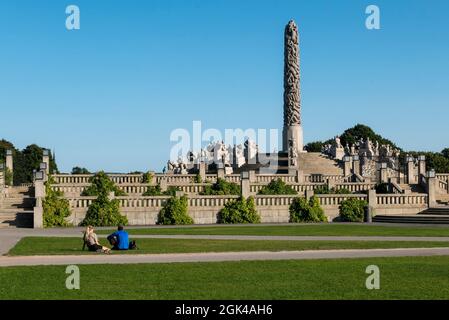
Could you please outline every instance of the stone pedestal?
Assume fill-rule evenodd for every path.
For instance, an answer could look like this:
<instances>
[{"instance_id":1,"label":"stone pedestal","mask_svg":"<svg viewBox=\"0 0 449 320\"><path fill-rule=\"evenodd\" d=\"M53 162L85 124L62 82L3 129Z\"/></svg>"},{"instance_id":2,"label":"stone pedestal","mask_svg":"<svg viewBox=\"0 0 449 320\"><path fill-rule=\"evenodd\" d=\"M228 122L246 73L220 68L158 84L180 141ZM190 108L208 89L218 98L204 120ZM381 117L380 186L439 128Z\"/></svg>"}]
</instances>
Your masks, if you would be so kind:
<instances>
[{"instance_id":1,"label":"stone pedestal","mask_svg":"<svg viewBox=\"0 0 449 320\"><path fill-rule=\"evenodd\" d=\"M305 190L305 198L308 200L314 196L314 190Z\"/></svg>"},{"instance_id":2,"label":"stone pedestal","mask_svg":"<svg viewBox=\"0 0 449 320\"><path fill-rule=\"evenodd\" d=\"M388 183L388 171L386 162L381 164L380 173L380 182L383 183Z\"/></svg>"},{"instance_id":3,"label":"stone pedestal","mask_svg":"<svg viewBox=\"0 0 449 320\"><path fill-rule=\"evenodd\" d=\"M249 173L247 172L243 172L241 175L241 181L240 179L241 185L241 196L245 198L248 198L251 194L250 188L250 184Z\"/></svg>"},{"instance_id":4,"label":"stone pedestal","mask_svg":"<svg viewBox=\"0 0 449 320\"><path fill-rule=\"evenodd\" d=\"M302 170L297 170L296 176L297 174L296 181L298 183L304 183L305 179L304 175L304 171Z\"/></svg>"},{"instance_id":5,"label":"stone pedestal","mask_svg":"<svg viewBox=\"0 0 449 320\"><path fill-rule=\"evenodd\" d=\"M428 206L430 207L434 207L437 203L436 198L438 185L437 184L437 180L435 176L435 172L431 171L430 171L428 172L427 173L427 184L428 202Z\"/></svg>"},{"instance_id":6,"label":"stone pedestal","mask_svg":"<svg viewBox=\"0 0 449 320\"><path fill-rule=\"evenodd\" d=\"M421 178L421 176L426 174L426 160L425 156L419 156L418 159L418 174Z\"/></svg>"},{"instance_id":7,"label":"stone pedestal","mask_svg":"<svg viewBox=\"0 0 449 320\"><path fill-rule=\"evenodd\" d=\"M251 170L248 172L249 176L249 181L252 183L256 183L257 181L256 172L253 170Z\"/></svg>"},{"instance_id":8,"label":"stone pedestal","mask_svg":"<svg viewBox=\"0 0 449 320\"><path fill-rule=\"evenodd\" d=\"M5 164L6 168L5 173L8 171L13 175L14 172L13 167L13 155L12 150L6 150L6 155Z\"/></svg>"},{"instance_id":9,"label":"stone pedestal","mask_svg":"<svg viewBox=\"0 0 449 320\"><path fill-rule=\"evenodd\" d=\"M416 184L417 182L415 178L416 172L414 163L413 158L408 158L407 161L407 183L410 184Z\"/></svg>"},{"instance_id":10,"label":"stone pedestal","mask_svg":"<svg viewBox=\"0 0 449 320\"><path fill-rule=\"evenodd\" d=\"M43 157L42 162L46 164L46 169L45 171L48 176L50 172L50 157L49 152L48 150L44 150L43 153Z\"/></svg>"},{"instance_id":11,"label":"stone pedestal","mask_svg":"<svg viewBox=\"0 0 449 320\"><path fill-rule=\"evenodd\" d=\"M295 141L296 150L299 152L303 152L304 145L303 144L303 130L301 125L294 125L290 126L284 126L283 131L283 151L288 152L289 152L289 142L290 140Z\"/></svg>"},{"instance_id":12,"label":"stone pedestal","mask_svg":"<svg viewBox=\"0 0 449 320\"><path fill-rule=\"evenodd\" d=\"M224 179L225 179L225 168L223 164L222 163L218 163L217 166L217 178Z\"/></svg>"},{"instance_id":13,"label":"stone pedestal","mask_svg":"<svg viewBox=\"0 0 449 320\"><path fill-rule=\"evenodd\" d=\"M199 164L199 174L202 178L204 181L206 178L206 163L202 162L200 163Z\"/></svg>"},{"instance_id":14,"label":"stone pedestal","mask_svg":"<svg viewBox=\"0 0 449 320\"><path fill-rule=\"evenodd\" d=\"M352 171L351 161L350 157L345 157L343 158L344 162L344 175L345 177L351 175Z\"/></svg>"},{"instance_id":15,"label":"stone pedestal","mask_svg":"<svg viewBox=\"0 0 449 320\"><path fill-rule=\"evenodd\" d=\"M358 157L354 157L353 159L353 163L352 168L353 174L358 175L360 175L361 170L360 169L360 161Z\"/></svg>"},{"instance_id":16,"label":"stone pedestal","mask_svg":"<svg viewBox=\"0 0 449 320\"><path fill-rule=\"evenodd\" d=\"M167 190L168 186L167 185L167 179L164 177L162 177L160 181L160 187L162 192L168 191Z\"/></svg>"}]
</instances>

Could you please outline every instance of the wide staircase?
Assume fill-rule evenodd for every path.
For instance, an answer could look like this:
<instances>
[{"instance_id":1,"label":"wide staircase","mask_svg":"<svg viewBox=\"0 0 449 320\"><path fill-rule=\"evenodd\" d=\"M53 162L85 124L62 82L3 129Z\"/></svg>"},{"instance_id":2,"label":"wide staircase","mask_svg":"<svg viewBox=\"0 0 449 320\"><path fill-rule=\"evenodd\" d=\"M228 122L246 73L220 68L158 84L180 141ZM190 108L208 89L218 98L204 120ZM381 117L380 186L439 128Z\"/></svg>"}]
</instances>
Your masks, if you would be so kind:
<instances>
[{"instance_id":1,"label":"wide staircase","mask_svg":"<svg viewBox=\"0 0 449 320\"><path fill-rule=\"evenodd\" d=\"M396 216L388 215L377 215L373 217L373 222L396 223L407 223L430 224L449 224L449 206L445 205L440 205L435 207L429 208L423 211L416 215L400 215Z\"/></svg>"},{"instance_id":2,"label":"wide staircase","mask_svg":"<svg viewBox=\"0 0 449 320\"><path fill-rule=\"evenodd\" d=\"M306 153L299 153L299 162L300 170L303 170L304 174L311 174L334 175L343 175L343 169L338 162L332 159L321 153L315 153L310 152Z\"/></svg>"},{"instance_id":3,"label":"wide staircase","mask_svg":"<svg viewBox=\"0 0 449 320\"><path fill-rule=\"evenodd\" d=\"M34 199L34 190L30 187L9 187L5 197L0 200L0 228L11 227L33 227L33 209L35 200Z\"/></svg>"}]
</instances>

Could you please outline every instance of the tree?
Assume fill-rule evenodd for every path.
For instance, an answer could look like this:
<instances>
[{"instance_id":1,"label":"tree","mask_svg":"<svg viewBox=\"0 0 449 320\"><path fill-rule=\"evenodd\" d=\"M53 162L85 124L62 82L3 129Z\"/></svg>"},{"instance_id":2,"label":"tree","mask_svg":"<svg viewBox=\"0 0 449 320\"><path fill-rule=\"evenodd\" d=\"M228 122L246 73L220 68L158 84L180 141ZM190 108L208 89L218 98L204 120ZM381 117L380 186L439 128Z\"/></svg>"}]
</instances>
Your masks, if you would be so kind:
<instances>
[{"instance_id":1,"label":"tree","mask_svg":"<svg viewBox=\"0 0 449 320\"><path fill-rule=\"evenodd\" d=\"M240 193L240 186L235 183L229 182L221 178L218 178L216 183L215 184L206 186L204 192L200 193L203 195L239 195Z\"/></svg>"},{"instance_id":2,"label":"tree","mask_svg":"<svg viewBox=\"0 0 449 320\"><path fill-rule=\"evenodd\" d=\"M356 198L349 198L349 199L342 201L339 209L340 217L342 221L351 222L363 222L364 216L364 208L369 204L364 200L360 200Z\"/></svg>"},{"instance_id":3,"label":"tree","mask_svg":"<svg viewBox=\"0 0 449 320\"><path fill-rule=\"evenodd\" d=\"M296 223L305 222L326 222L327 220L323 210L320 205L318 197L311 197L308 202L307 199L302 197L297 197L299 198L295 198L289 208L290 218L290 222Z\"/></svg>"},{"instance_id":4,"label":"tree","mask_svg":"<svg viewBox=\"0 0 449 320\"><path fill-rule=\"evenodd\" d=\"M112 191L115 196L124 196L127 194L117 187L104 171L100 171L90 178L89 181L91 185L86 188L82 193L82 196L98 196L104 193L107 197Z\"/></svg>"},{"instance_id":5,"label":"tree","mask_svg":"<svg viewBox=\"0 0 449 320\"><path fill-rule=\"evenodd\" d=\"M79 167L77 166L72 168L71 174L90 174L89 170L83 167Z\"/></svg>"},{"instance_id":6,"label":"tree","mask_svg":"<svg viewBox=\"0 0 449 320\"><path fill-rule=\"evenodd\" d=\"M188 200L186 196L180 197L172 197L166 201L158 215L158 219L157 223L164 225L178 225L193 224L193 220L188 214Z\"/></svg>"},{"instance_id":7,"label":"tree","mask_svg":"<svg viewBox=\"0 0 449 320\"><path fill-rule=\"evenodd\" d=\"M127 217L120 214L119 201L116 199L109 199L109 195L112 191L116 196L124 194L124 192L117 188L115 185L102 170L90 179L91 186L90 186L84 190L83 195L98 196L89 207L86 216L80 225L87 226L85 225L100 226L116 226L120 224L125 225L128 223Z\"/></svg>"},{"instance_id":8,"label":"tree","mask_svg":"<svg viewBox=\"0 0 449 320\"><path fill-rule=\"evenodd\" d=\"M239 223L243 224L250 223L260 223L261 219L259 214L257 212L255 205L254 198L250 197L247 199L240 197L238 199L229 201L225 204L224 208L220 210L218 217L218 223L231 224Z\"/></svg>"},{"instance_id":9,"label":"tree","mask_svg":"<svg viewBox=\"0 0 449 320\"><path fill-rule=\"evenodd\" d=\"M45 184L46 195L42 202L43 210L43 221L44 227L65 227L70 225L66 220L71 214L70 205L67 199L64 198L64 194L60 191L56 191L51 188L51 184L54 182L50 176L48 180Z\"/></svg>"},{"instance_id":10,"label":"tree","mask_svg":"<svg viewBox=\"0 0 449 320\"><path fill-rule=\"evenodd\" d=\"M307 152L321 152L323 148L324 144L322 141L314 141L316 142L311 142L305 145L305 147L304 147Z\"/></svg>"},{"instance_id":11,"label":"tree","mask_svg":"<svg viewBox=\"0 0 449 320\"><path fill-rule=\"evenodd\" d=\"M258 193L260 195L288 195L297 194L297 193L291 186L287 185L286 184L282 179L276 179L271 181L268 185L264 186Z\"/></svg>"}]
</instances>

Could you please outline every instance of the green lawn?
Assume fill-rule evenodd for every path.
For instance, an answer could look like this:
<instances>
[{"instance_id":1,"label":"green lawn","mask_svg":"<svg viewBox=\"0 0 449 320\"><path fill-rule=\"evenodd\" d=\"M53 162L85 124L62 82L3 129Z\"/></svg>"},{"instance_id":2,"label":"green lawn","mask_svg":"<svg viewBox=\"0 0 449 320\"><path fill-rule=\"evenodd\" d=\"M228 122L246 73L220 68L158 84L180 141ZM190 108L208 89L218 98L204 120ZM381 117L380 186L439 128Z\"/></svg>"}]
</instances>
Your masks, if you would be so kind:
<instances>
[{"instance_id":1,"label":"green lawn","mask_svg":"<svg viewBox=\"0 0 449 320\"><path fill-rule=\"evenodd\" d=\"M66 275L64 266L8 267L0 269L0 299L185 299L417 299L449 299L449 257L380 258L364 259L260 261L228 262L116 265L80 265L81 290L69 290L65 288ZM367 265L377 265L380 269L380 290L367 290L364 285L368 275L365 272Z\"/></svg>"},{"instance_id":2,"label":"green lawn","mask_svg":"<svg viewBox=\"0 0 449 320\"><path fill-rule=\"evenodd\" d=\"M437 226L433 227L429 226L386 226L372 225L350 224L312 224L308 225L282 225L278 226L274 225L264 225L232 226L227 225L204 227L180 227L176 228L170 227L165 227L138 229L128 228L127 230L130 234L141 235L149 234L160 235L260 235L283 236L449 236L449 227L443 226ZM111 232L111 230L98 230L98 234L107 234Z\"/></svg>"},{"instance_id":3,"label":"green lawn","mask_svg":"<svg viewBox=\"0 0 449 320\"><path fill-rule=\"evenodd\" d=\"M212 240L190 239L137 239L139 250L123 252L113 252L116 254L170 253L214 252L259 251L281 251L304 250L343 249L366 248L413 248L436 247L449 247L449 242L396 241L392 242L382 241L288 241L280 240L276 241L256 240ZM82 251L82 241L78 238L29 237L20 240L18 244L10 250L9 255L63 255L86 254L95 254L88 251Z\"/></svg>"}]
</instances>

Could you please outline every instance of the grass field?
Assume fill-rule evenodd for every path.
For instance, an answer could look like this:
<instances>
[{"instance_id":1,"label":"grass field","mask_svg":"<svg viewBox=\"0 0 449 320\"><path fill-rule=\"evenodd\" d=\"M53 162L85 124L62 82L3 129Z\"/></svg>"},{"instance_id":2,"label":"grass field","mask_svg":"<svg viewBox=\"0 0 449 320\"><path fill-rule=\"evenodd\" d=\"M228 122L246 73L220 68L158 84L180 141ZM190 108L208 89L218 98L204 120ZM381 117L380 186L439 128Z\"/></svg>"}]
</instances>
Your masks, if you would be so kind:
<instances>
[{"instance_id":1,"label":"grass field","mask_svg":"<svg viewBox=\"0 0 449 320\"><path fill-rule=\"evenodd\" d=\"M127 230L130 234L153 235L250 235L295 236L449 236L449 227L445 226L389 226L370 225L354 224L311 224L307 225L254 225L232 226L226 225L218 226L196 227L165 227L138 229L128 228ZM112 230L98 230L98 234L109 234Z\"/></svg>"},{"instance_id":2,"label":"grass field","mask_svg":"<svg viewBox=\"0 0 449 320\"><path fill-rule=\"evenodd\" d=\"M80 265L81 290L68 290L65 286L66 277L65 266L9 267L0 269L0 299L196 299L449 299L449 257L414 257L410 258L385 258L293 261L265 261L153 264L131 265ZM365 286L367 276L365 272L367 265L377 265L380 269L380 290L367 290Z\"/></svg>"},{"instance_id":3,"label":"grass field","mask_svg":"<svg viewBox=\"0 0 449 320\"><path fill-rule=\"evenodd\" d=\"M260 251L281 251L304 250L345 249L399 248L449 247L449 242L394 241L293 241L239 240L210 240L188 239L137 239L139 250L123 252L114 252L114 254L174 253L213 252ZM96 254L86 250L82 251L82 241L78 238L29 237L20 240L18 244L9 252L9 255L64 255L87 254Z\"/></svg>"}]
</instances>

